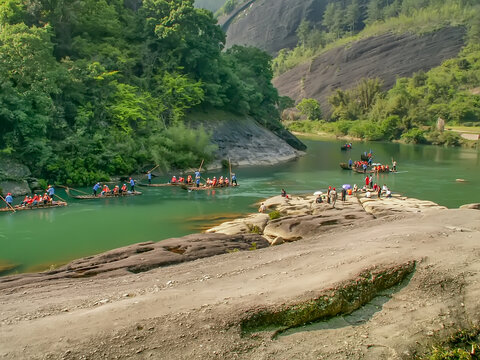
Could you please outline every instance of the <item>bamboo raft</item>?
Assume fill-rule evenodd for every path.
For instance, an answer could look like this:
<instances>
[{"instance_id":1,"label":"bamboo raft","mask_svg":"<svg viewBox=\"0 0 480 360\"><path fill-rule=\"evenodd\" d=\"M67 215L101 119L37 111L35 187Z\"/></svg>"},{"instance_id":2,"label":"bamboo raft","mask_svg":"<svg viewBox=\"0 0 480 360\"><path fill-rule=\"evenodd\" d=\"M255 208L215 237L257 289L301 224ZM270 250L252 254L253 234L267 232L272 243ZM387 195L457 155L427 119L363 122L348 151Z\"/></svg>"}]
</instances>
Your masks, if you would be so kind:
<instances>
[{"instance_id":1,"label":"bamboo raft","mask_svg":"<svg viewBox=\"0 0 480 360\"><path fill-rule=\"evenodd\" d=\"M192 186L186 186L181 188L184 188L185 190L192 191L213 190L219 189L234 188L235 188L239 186L240 185L236 185L234 186L231 185L227 186L198 186L200 187Z\"/></svg>"},{"instance_id":2,"label":"bamboo raft","mask_svg":"<svg viewBox=\"0 0 480 360\"><path fill-rule=\"evenodd\" d=\"M177 186L186 186L188 185L184 183L180 183L179 182L175 183L167 183L153 184L137 183L136 185L144 187L160 187Z\"/></svg>"},{"instance_id":3,"label":"bamboo raft","mask_svg":"<svg viewBox=\"0 0 480 360\"><path fill-rule=\"evenodd\" d=\"M47 204L29 205L24 206L18 205L12 207L16 211L31 210L46 209L58 207L63 207L68 205L67 202L61 201L55 201L51 204ZM11 212L12 210L11 208L7 207L5 208L0 208L0 212Z\"/></svg>"},{"instance_id":4,"label":"bamboo raft","mask_svg":"<svg viewBox=\"0 0 480 360\"><path fill-rule=\"evenodd\" d=\"M135 196L140 195L143 193L138 191L130 192L131 191L120 193L122 194L112 194L112 193L104 195L100 195L94 196L93 194L91 195L85 194L87 195L74 195L70 193L70 189L66 188L65 190L68 196L69 196L76 199L83 199L81 200L88 199L97 199L112 198L116 198L130 196Z\"/></svg>"}]
</instances>

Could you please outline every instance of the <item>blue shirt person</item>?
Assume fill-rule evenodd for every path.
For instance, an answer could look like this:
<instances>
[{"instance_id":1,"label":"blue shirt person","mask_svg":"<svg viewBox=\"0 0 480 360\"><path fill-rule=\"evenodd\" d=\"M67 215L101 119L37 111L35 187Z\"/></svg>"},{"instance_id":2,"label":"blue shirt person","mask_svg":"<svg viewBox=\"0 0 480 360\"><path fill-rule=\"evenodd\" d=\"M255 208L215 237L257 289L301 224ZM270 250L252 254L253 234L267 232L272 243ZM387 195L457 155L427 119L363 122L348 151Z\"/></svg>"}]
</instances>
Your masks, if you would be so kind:
<instances>
[{"instance_id":1,"label":"blue shirt person","mask_svg":"<svg viewBox=\"0 0 480 360\"><path fill-rule=\"evenodd\" d=\"M135 185L135 180L132 178L130 178L129 181L131 189L131 192L134 192L135 191L134 187Z\"/></svg>"},{"instance_id":2,"label":"blue shirt person","mask_svg":"<svg viewBox=\"0 0 480 360\"><path fill-rule=\"evenodd\" d=\"M9 204L11 206L13 201L13 197L12 197L11 193L8 193L6 197L5 198L6 203L8 204L7 206L7 208Z\"/></svg>"},{"instance_id":3,"label":"blue shirt person","mask_svg":"<svg viewBox=\"0 0 480 360\"><path fill-rule=\"evenodd\" d=\"M48 192L49 197L53 198L54 194L55 194L55 190L53 186L51 185L49 185L47 189L47 194Z\"/></svg>"},{"instance_id":4,"label":"blue shirt person","mask_svg":"<svg viewBox=\"0 0 480 360\"><path fill-rule=\"evenodd\" d=\"M352 159L349 159L348 164L349 167L352 167L353 163Z\"/></svg>"},{"instance_id":5,"label":"blue shirt person","mask_svg":"<svg viewBox=\"0 0 480 360\"><path fill-rule=\"evenodd\" d=\"M98 191L100 187L100 183L97 182L94 186L93 188L93 192L94 196L97 196L97 191Z\"/></svg>"},{"instance_id":6,"label":"blue shirt person","mask_svg":"<svg viewBox=\"0 0 480 360\"><path fill-rule=\"evenodd\" d=\"M236 174L234 173L232 173L231 179L231 183L232 187L234 183L236 187L237 184L237 181Z\"/></svg>"},{"instance_id":7,"label":"blue shirt person","mask_svg":"<svg viewBox=\"0 0 480 360\"><path fill-rule=\"evenodd\" d=\"M148 183L151 184L152 175L150 171L148 171L147 174Z\"/></svg>"},{"instance_id":8,"label":"blue shirt person","mask_svg":"<svg viewBox=\"0 0 480 360\"><path fill-rule=\"evenodd\" d=\"M195 182L197 187L199 187L200 183L201 174L199 170L198 169L195 173Z\"/></svg>"}]
</instances>

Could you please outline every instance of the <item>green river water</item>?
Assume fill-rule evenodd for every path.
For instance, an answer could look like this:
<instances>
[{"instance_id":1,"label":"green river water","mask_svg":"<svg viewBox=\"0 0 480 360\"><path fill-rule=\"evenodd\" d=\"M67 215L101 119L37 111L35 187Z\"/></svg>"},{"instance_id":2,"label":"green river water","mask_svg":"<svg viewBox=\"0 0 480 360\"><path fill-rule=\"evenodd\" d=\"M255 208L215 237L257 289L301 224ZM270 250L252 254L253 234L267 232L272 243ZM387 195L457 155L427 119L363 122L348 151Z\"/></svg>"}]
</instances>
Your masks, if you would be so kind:
<instances>
[{"instance_id":1,"label":"green river water","mask_svg":"<svg viewBox=\"0 0 480 360\"><path fill-rule=\"evenodd\" d=\"M138 242L155 241L189 234L229 218L257 211L255 203L264 198L279 194L282 187L292 194L312 193L332 185L339 187L343 184L363 184L363 175L340 169L339 162L347 162L350 156L354 160L359 159L361 152L372 149L378 162L391 163L392 156L398 163L399 173L380 175L376 182L387 185L394 191L404 195L433 201L453 209L465 203L480 202L480 152L474 149L449 148L381 143L354 143L351 152L340 152L340 141L312 140L303 139L308 147L307 155L293 162L267 167L250 167L234 169L241 187L212 191L190 192L177 188L137 188L143 192L142 196L115 199L77 200L69 199L68 207L0 214L0 264L15 264L16 268L8 273L42 270L81 257ZM227 175L227 171L202 172L202 176ZM166 178L156 178L153 182L167 182ZM59 196L66 198L66 194L56 189ZM457 178L466 179L464 183L456 182Z\"/></svg>"}]
</instances>

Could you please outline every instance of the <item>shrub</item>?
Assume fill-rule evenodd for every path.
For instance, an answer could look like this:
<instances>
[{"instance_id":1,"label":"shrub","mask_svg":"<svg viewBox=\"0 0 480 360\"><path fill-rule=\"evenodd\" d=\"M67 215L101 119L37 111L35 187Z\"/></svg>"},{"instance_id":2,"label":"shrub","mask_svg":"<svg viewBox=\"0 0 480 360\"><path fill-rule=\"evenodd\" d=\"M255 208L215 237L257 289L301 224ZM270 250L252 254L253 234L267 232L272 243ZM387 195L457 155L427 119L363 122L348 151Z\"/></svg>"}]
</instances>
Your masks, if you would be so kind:
<instances>
[{"instance_id":1,"label":"shrub","mask_svg":"<svg viewBox=\"0 0 480 360\"><path fill-rule=\"evenodd\" d=\"M401 138L407 143L420 144L426 143L427 142L423 130L416 128L412 129L407 132L403 134Z\"/></svg>"},{"instance_id":2,"label":"shrub","mask_svg":"<svg viewBox=\"0 0 480 360\"><path fill-rule=\"evenodd\" d=\"M279 211L275 210L271 212L270 211L269 216L271 220L277 219L281 217L281 213Z\"/></svg>"}]
</instances>

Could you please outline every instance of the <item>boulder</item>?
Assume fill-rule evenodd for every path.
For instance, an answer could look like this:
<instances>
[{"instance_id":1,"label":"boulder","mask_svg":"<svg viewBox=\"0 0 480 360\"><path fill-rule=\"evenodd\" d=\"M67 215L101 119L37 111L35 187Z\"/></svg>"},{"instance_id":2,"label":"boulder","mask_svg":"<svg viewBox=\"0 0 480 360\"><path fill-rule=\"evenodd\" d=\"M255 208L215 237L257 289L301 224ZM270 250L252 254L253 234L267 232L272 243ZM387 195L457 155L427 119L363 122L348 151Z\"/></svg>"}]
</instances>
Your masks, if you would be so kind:
<instances>
[{"instance_id":1,"label":"boulder","mask_svg":"<svg viewBox=\"0 0 480 360\"><path fill-rule=\"evenodd\" d=\"M10 157L4 155L0 157L0 179L23 179L29 177L31 173L28 167L18 162Z\"/></svg>"},{"instance_id":2,"label":"boulder","mask_svg":"<svg viewBox=\"0 0 480 360\"><path fill-rule=\"evenodd\" d=\"M2 193L2 197L3 196L10 192L14 196L20 196L28 194L32 193L31 192L30 188L26 180L19 180L15 181L13 180L10 180L6 181L0 181L0 189Z\"/></svg>"},{"instance_id":3,"label":"boulder","mask_svg":"<svg viewBox=\"0 0 480 360\"><path fill-rule=\"evenodd\" d=\"M285 242L283 238L279 236L280 237L276 237L271 243L272 246L280 245L284 243Z\"/></svg>"}]
</instances>

